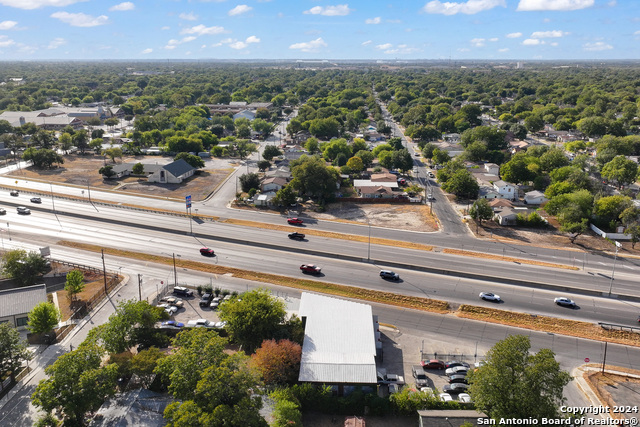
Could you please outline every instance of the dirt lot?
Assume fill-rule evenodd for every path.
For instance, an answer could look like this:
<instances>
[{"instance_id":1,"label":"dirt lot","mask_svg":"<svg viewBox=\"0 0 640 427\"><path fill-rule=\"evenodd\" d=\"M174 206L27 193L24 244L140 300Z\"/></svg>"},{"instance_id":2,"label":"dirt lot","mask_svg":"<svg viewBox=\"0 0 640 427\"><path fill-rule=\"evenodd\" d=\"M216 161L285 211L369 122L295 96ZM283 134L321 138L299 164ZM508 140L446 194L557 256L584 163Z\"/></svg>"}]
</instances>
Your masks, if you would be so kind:
<instances>
[{"instance_id":1,"label":"dirt lot","mask_svg":"<svg viewBox=\"0 0 640 427\"><path fill-rule=\"evenodd\" d=\"M69 155L64 157L65 163L59 168L51 170L36 170L32 168L23 169L15 172L10 176L19 179L30 179L41 180L81 186L89 186L99 189L105 189L119 191L126 193L139 193L172 198L181 199L190 194L195 202L205 199L217 186L221 184L232 170L232 166L225 160L211 159L206 161L204 169L181 184L169 184L151 183L136 177L128 177L119 179L103 180L98 171L105 163L104 157L92 154L84 155ZM166 164L171 162L171 158L155 156L136 156L117 159L117 164L135 162L140 162L144 164ZM107 160L106 164L115 165L111 161Z\"/></svg>"}]
</instances>

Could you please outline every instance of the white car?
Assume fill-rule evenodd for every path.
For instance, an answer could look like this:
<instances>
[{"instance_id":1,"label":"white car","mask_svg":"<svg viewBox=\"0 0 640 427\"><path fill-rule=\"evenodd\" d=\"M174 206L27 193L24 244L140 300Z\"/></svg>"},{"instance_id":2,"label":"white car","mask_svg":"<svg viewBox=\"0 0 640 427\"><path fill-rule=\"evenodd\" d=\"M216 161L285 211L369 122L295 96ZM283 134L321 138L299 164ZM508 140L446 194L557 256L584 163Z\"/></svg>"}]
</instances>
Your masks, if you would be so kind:
<instances>
[{"instance_id":1,"label":"white car","mask_svg":"<svg viewBox=\"0 0 640 427\"><path fill-rule=\"evenodd\" d=\"M468 372L468 366L457 366L450 368L446 369L445 374L445 375L450 376L458 374L458 375L465 374Z\"/></svg>"},{"instance_id":2,"label":"white car","mask_svg":"<svg viewBox=\"0 0 640 427\"><path fill-rule=\"evenodd\" d=\"M179 308L184 306L184 303L182 299L171 296L169 296L164 299L164 300L166 303L172 306Z\"/></svg>"},{"instance_id":3,"label":"white car","mask_svg":"<svg viewBox=\"0 0 640 427\"><path fill-rule=\"evenodd\" d=\"M186 327L215 328L215 324L205 319L197 319L195 320L191 320L187 322Z\"/></svg>"},{"instance_id":4,"label":"white car","mask_svg":"<svg viewBox=\"0 0 640 427\"><path fill-rule=\"evenodd\" d=\"M474 366L476 369L481 367L487 364L486 363L484 360L481 360L476 362L475 361Z\"/></svg>"},{"instance_id":5,"label":"white car","mask_svg":"<svg viewBox=\"0 0 640 427\"><path fill-rule=\"evenodd\" d=\"M170 305L166 303L160 303L162 304L158 304L157 307L162 308L170 315L171 315L175 314L178 310L178 308L176 306Z\"/></svg>"},{"instance_id":6,"label":"white car","mask_svg":"<svg viewBox=\"0 0 640 427\"><path fill-rule=\"evenodd\" d=\"M500 302L501 300L500 296L493 293L487 292L481 292L479 295L479 296L482 300L491 301Z\"/></svg>"},{"instance_id":7,"label":"white car","mask_svg":"<svg viewBox=\"0 0 640 427\"><path fill-rule=\"evenodd\" d=\"M453 400L450 394L446 393L440 393L439 396L440 400L445 401L443 402L453 401Z\"/></svg>"},{"instance_id":8,"label":"white car","mask_svg":"<svg viewBox=\"0 0 640 427\"><path fill-rule=\"evenodd\" d=\"M458 396L458 400L463 403L469 403L471 402L471 398L469 394L465 393L460 393Z\"/></svg>"},{"instance_id":9,"label":"white car","mask_svg":"<svg viewBox=\"0 0 640 427\"><path fill-rule=\"evenodd\" d=\"M576 305L575 301L565 297L559 297L554 299L555 304L562 306L574 308L576 307Z\"/></svg>"}]
</instances>

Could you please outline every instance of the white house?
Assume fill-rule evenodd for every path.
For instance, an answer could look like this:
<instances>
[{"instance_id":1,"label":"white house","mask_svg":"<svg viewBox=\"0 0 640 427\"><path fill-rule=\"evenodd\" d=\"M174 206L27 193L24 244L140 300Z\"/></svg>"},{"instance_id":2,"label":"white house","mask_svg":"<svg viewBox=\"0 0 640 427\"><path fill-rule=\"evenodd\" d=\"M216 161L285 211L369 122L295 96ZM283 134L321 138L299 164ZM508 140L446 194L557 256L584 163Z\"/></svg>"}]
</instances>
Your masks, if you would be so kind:
<instances>
[{"instance_id":1,"label":"white house","mask_svg":"<svg viewBox=\"0 0 640 427\"><path fill-rule=\"evenodd\" d=\"M501 194L492 187L485 186L481 186L479 189L478 195L478 199L484 198L485 199L500 199L502 198Z\"/></svg>"},{"instance_id":2,"label":"white house","mask_svg":"<svg viewBox=\"0 0 640 427\"><path fill-rule=\"evenodd\" d=\"M287 179L282 177L269 177L264 180L261 184L261 191L264 193L272 191L276 192L280 190L287 185Z\"/></svg>"},{"instance_id":3,"label":"white house","mask_svg":"<svg viewBox=\"0 0 640 427\"><path fill-rule=\"evenodd\" d=\"M196 170L195 168L190 165L183 159L181 159L160 167L148 176L148 182L169 183L182 183L183 180L192 176Z\"/></svg>"},{"instance_id":4,"label":"white house","mask_svg":"<svg viewBox=\"0 0 640 427\"><path fill-rule=\"evenodd\" d=\"M499 175L500 166L494 163L485 163L484 166L485 171L490 174L493 175Z\"/></svg>"},{"instance_id":5,"label":"white house","mask_svg":"<svg viewBox=\"0 0 640 427\"><path fill-rule=\"evenodd\" d=\"M539 205L548 201L548 200L543 193L537 190L533 190L535 191L530 191L524 194L524 203L526 204L535 205Z\"/></svg>"},{"instance_id":6,"label":"white house","mask_svg":"<svg viewBox=\"0 0 640 427\"><path fill-rule=\"evenodd\" d=\"M513 200L517 198L517 187L514 185L506 182L502 180L500 180L493 183L494 190L496 190L502 197L506 199Z\"/></svg>"}]
</instances>

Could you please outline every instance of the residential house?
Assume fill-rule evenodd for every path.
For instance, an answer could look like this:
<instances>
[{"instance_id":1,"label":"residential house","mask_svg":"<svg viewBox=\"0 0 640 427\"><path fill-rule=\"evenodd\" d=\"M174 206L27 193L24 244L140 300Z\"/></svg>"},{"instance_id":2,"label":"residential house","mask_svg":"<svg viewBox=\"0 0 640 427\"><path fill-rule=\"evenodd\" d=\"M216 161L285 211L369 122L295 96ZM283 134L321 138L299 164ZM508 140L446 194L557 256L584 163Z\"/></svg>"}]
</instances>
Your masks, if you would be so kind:
<instances>
[{"instance_id":1,"label":"residential house","mask_svg":"<svg viewBox=\"0 0 640 427\"><path fill-rule=\"evenodd\" d=\"M262 181L261 186L261 193L272 192L276 192L280 190L287 185L287 179L282 177L268 177Z\"/></svg>"},{"instance_id":2,"label":"residential house","mask_svg":"<svg viewBox=\"0 0 640 427\"><path fill-rule=\"evenodd\" d=\"M163 166L152 172L148 177L148 182L169 183L181 183L186 179L190 177L195 173L196 169L190 165L183 159L178 160Z\"/></svg>"},{"instance_id":3,"label":"residential house","mask_svg":"<svg viewBox=\"0 0 640 427\"><path fill-rule=\"evenodd\" d=\"M495 218L500 225L516 225L516 220L518 213L526 217L533 211L524 208L506 208L506 207L499 210L494 210L495 214Z\"/></svg>"},{"instance_id":4,"label":"residential house","mask_svg":"<svg viewBox=\"0 0 640 427\"><path fill-rule=\"evenodd\" d=\"M478 195L478 199L501 199L502 197L500 193L491 186L480 186L479 188Z\"/></svg>"},{"instance_id":5,"label":"residential house","mask_svg":"<svg viewBox=\"0 0 640 427\"><path fill-rule=\"evenodd\" d=\"M500 210L500 208L512 208L514 207L513 203L509 200L504 199L500 198L495 198L489 202L489 206L493 208L495 210L493 211Z\"/></svg>"},{"instance_id":6,"label":"residential house","mask_svg":"<svg viewBox=\"0 0 640 427\"><path fill-rule=\"evenodd\" d=\"M530 144L528 142L520 140L514 140L509 142L510 149L509 147L509 149L512 154L525 150L529 147Z\"/></svg>"},{"instance_id":7,"label":"residential house","mask_svg":"<svg viewBox=\"0 0 640 427\"><path fill-rule=\"evenodd\" d=\"M494 163L485 163L484 166L485 171L489 174L499 176L500 166Z\"/></svg>"},{"instance_id":8,"label":"residential house","mask_svg":"<svg viewBox=\"0 0 640 427\"><path fill-rule=\"evenodd\" d=\"M254 197L254 204L257 206L267 206L271 204L271 200L277 194L273 192L265 192L267 193L256 194Z\"/></svg>"},{"instance_id":9,"label":"residential house","mask_svg":"<svg viewBox=\"0 0 640 427\"><path fill-rule=\"evenodd\" d=\"M37 285L8 289L4 290L0 290L0 322L7 322L12 326L20 330L25 329L28 321L28 314L37 304L47 301L47 296L45 283Z\"/></svg>"},{"instance_id":10,"label":"residential house","mask_svg":"<svg viewBox=\"0 0 640 427\"><path fill-rule=\"evenodd\" d=\"M233 115L233 119L236 120L239 118L245 118L251 121L255 119L256 115L257 114L253 111L247 110L245 109Z\"/></svg>"},{"instance_id":11,"label":"residential house","mask_svg":"<svg viewBox=\"0 0 640 427\"><path fill-rule=\"evenodd\" d=\"M365 186L363 187L356 187L356 190L360 197L365 198L394 198L394 192L390 188L383 186Z\"/></svg>"},{"instance_id":12,"label":"residential house","mask_svg":"<svg viewBox=\"0 0 640 427\"><path fill-rule=\"evenodd\" d=\"M304 336L298 381L315 384L319 386L326 385L331 387L339 394L347 393L359 386L369 387L374 391L377 384L376 358L381 348L379 325L370 305L345 300L307 292L303 292L300 301L299 316L304 326Z\"/></svg>"},{"instance_id":13,"label":"residential house","mask_svg":"<svg viewBox=\"0 0 640 427\"><path fill-rule=\"evenodd\" d=\"M158 393L142 388L114 395L106 400L98 410L89 424L90 427L105 427L148 426L162 426L166 424L164 417L164 411L168 405L174 402L173 397L164 393Z\"/></svg>"},{"instance_id":14,"label":"residential house","mask_svg":"<svg viewBox=\"0 0 640 427\"><path fill-rule=\"evenodd\" d=\"M370 180L372 182L377 182L375 183L384 182L388 182L390 183L397 182L397 176L388 172L384 172L382 173L375 173L371 175Z\"/></svg>"},{"instance_id":15,"label":"residential house","mask_svg":"<svg viewBox=\"0 0 640 427\"><path fill-rule=\"evenodd\" d=\"M544 203L548 201L548 200L543 193L537 190L533 190L535 191L530 191L525 193L524 198L524 203L530 205L539 205Z\"/></svg>"},{"instance_id":16,"label":"residential house","mask_svg":"<svg viewBox=\"0 0 640 427\"><path fill-rule=\"evenodd\" d=\"M506 182L502 180L500 180L493 183L494 189L499 192L502 197L503 198L511 200L515 200L517 197L517 187L514 185Z\"/></svg>"}]
</instances>

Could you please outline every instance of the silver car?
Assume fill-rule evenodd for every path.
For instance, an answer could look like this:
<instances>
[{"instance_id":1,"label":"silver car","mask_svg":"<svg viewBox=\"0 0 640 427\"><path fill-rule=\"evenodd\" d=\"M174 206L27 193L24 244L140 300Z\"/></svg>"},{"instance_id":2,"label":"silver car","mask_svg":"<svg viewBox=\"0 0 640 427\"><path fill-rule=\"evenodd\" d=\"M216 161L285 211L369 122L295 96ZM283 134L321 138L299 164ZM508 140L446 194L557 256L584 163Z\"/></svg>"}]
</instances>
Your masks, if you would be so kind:
<instances>
[{"instance_id":1,"label":"silver car","mask_svg":"<svg viewBox=\"0 0 640 427\"><path fill-rule=\"evenodd\" d=\"M30 209L27 208L23 206L19 206L18 208L17 206L17 213L19 214L28 215L31 213Z\"/></svg>"}]
</instances>

